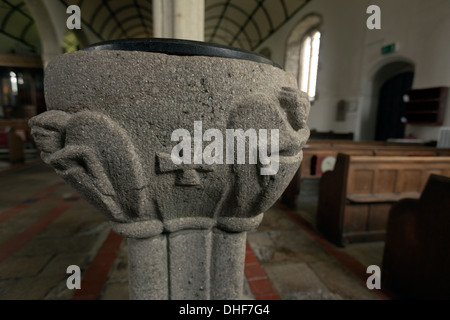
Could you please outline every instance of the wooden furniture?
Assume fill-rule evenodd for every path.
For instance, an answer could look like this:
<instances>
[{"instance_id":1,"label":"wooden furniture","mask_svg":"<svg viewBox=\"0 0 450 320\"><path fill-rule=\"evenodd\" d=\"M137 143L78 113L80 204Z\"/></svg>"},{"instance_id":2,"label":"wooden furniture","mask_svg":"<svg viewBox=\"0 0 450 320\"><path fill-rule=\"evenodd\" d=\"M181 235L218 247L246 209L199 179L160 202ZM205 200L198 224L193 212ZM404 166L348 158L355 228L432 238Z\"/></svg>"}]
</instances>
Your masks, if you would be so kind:
<instances>
[{"instance_id":1,"label":"wooden furniture","mask_svg":"<svg viewBox=\"0 0 450 320\"><path fill-rule=\"evenodd\" d=\"M1 133L0 142L0 156L7 155L8 160L13 164L23 162L25 159L25 142L32 142L31 130L28 125L28 119L0 119L0 135Z\"/></svg>"},{"instance_id":2,"label":"wooden furniture","mask_svg":"<svg viewBox=\"0 0 450 320\"><path fill-rule=\"evenodd\" d=\"M318 168L320 165L320 160L324 159L327 157L332 157L336 158L338 153L343 153L351 155L382 156L450 156L450 149L446 148L439 148L420 146L372 146L368 145L366 146L363 145L359 146L328 147L314 148L305 147L303 150L303 160L300 169L301 172L299 176L306 178L320 178L322 172Z\"/></svg>"},{"instance_id":3,"label":"wooden furniture","mask_svg":"<svg viewBox=\"0 0 450 320\"><path fill-rule=\"evenodd\" d=\"M438 148L426 146L421 144L411 143L386 142L378 141L357 141L335 140L311 140L303 147L303 159L300 167L296 174L282 196L281 201L289 207L294 208L296 199L299 195L301 178L320 178L325 170L333 168L332 164L334 163L338 153L343 153L351 155L370 156L450 156L450 149Z\"/></svg>"},{"instance_id":4,"label":"wooden furniture","mask_svg":"<svg viewBox=\"0 0 450 320\"><path fill-rule=\"evenodd\" d=\"M411 90L407 92L405 102L405 109L403 115L406 123L417 125L442 125L443 121L445 108L446 106L448 91L448 87L436 87L432 88Z\"/></svg>"},{"instance_id":5,"label":"wooden furniture","mask_svg":"<svg viewBox=\"0 0 450 320\"><path fill-rule=\"evenodd\" d=\"M348 242L384 240L388 215L392 204L404 198L418 198L423 189L430 174L437 174L450 177L450 157L437 157L433 156L421 157L369 156L354 156L338 153L335 169L324 173L320 181L319 194L319 200L316 220L318 230L322 232L324 236L336 245L343 246Z\"/></svg>"},{"instance_id":6,"label":"wooden furniture","mask_svg":"<svg viewBox=\"0 0 450 320\"><path fill-rule=\"evenodd\" d=\"M28 132L32 131L28 125L28 123L29 119L0 119L0 131L4 131L4 130L9 128L13 128L17 130L24 130Z\"/></svg>"},{"instance_id":7,"label":"wooden furniture","mask_svg":"<svg viewBox=\"0 0 450 320\"><path fill-rule=\"evenodd\" d=\"M354 136L354 132L344 133L336 133L332 131L326 132L319 132L314 129L310 131L310 140L321 140L325 139L336 140L353 140Z\"/></svg>"},{"instance_id":8,"label":"wooden furniture","mask_svg":"<svg viewBox=\"0 0 450 320\"><path fill-rule=\"evenodd\" d=\"M410 144L390 142L372 141L335 141L326 140L322 141L310 141L303 147L303 158L300 169L300 177L321 177L320 171L317 170L317 166L321 164L316 161L329 156L336 157L338 153L344 153L352 155L380 155L411 156L418 155L423 156L440 155L438 151L446 149L439 149L418 144Z\"/></svg>"},{"instance_id":9,"label":"wooden furniture","mask_svg":"<svg viewBox=\"0 0 450 320\"><path fill-rule=\"evenodd\" d=\"M400 298L419 299L450 299L450 203L449 199L450 191L450 179L442 176L430 175L428 182L419 200L407 199L401 200L393 206L389 214L381 275L382 287L392 292Z\"/></svg>"},{"instance_id":10,"label":"wooden furniture","mask_svg":"<svg viewBox=\"0 0 450 320\"><path fill-rule=\"evenodd\" d=\"M8 132L7 136L8 142L9 160L11 164L21 163L25 161L24 147L24 143L21 137L16 133L14 129L12 129Z\"/></svg>"},{"instance_id":11,"label":"wooden furniture","mask_svg":"<svg viewBox=\"0 0 450 320\"><path fill-rule=\"evenodd\" d=\"M411 142L407 144L403 142L387 141L361 141L345 140L341 140L337 139L337 140L328 139L312 140L311 139L307 141L306 146L315 147L331 147L354 146L404 146L406 145L411 146L415 146L424 145L424 143L416 142Z\"/></svg>"}]
</instances>

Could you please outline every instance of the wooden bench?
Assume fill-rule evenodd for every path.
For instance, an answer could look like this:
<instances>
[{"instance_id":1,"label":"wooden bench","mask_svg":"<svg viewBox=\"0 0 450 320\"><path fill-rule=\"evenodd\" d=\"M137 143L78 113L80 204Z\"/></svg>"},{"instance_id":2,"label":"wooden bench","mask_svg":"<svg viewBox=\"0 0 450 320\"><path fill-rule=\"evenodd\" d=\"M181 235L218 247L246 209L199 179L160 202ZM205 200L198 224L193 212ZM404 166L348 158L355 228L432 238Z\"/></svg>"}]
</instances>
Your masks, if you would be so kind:
<instances>
[{"instance_id":1,"label":"wooden bench","mask_svg":"<svg viewBox=\"0 0 450 320\"><path fill-rule=\"evenodd\" d=\"M302 178L320 178L322 172L317 170L317 158L323 158L331 156L331 157L335 158L341 149L336 149L331 146L322 146L319 148L313 148L306 146L303 150L303 159L299 169L297 171L290 183L281 196L281 202L291 208L295 208L295 202L300 192L300 184ZM349 154L356 155L373 155L373 149L350 148L343 151Z\"/></svg>"},{"instance_id":2,"label":"wooden bench","mask_svg":"<svg viewBox=\"0 0 450 320\"><path fill-rule=\"evenodd\" d=\"M350 140L350 141L354 139L354 134L353 132L345 133L336 133L332 131L326 132L320 132L316 130L312 129L310 133L310 139L313 140L322 140L326 139L333 140Z\"/></svg>"},{"instance_id":3,"label":"wooden bench","mask_svg":"<svg viewBox=\"0 0 450 320\"><path fill-rule=\"evenodd\" d=\"M429 180L419 200L405 199L392 206L388 221L381 274L382 287L394 293L398 298L417 299L450 299L450 203L449 199L450 191L450 178L431 174Z\"/></svg>"},{"instance_id":4,"label":"wooden bench","mask_svg":"<svg viewBox=\"0 0 450 320\"><path fill-rule=\"evenodd\" d=\"M343 139L309 139L306 144L307 146L316 147L347 147L352 146L350 147L361 146L373 146L371 147L377 146L381 147L386 146L424 146L424 143L417 142L407 143L402 142L380 141L358 141Z\"/></svg>"},{"instance_id":5,"label":"wooden bench","mask_svg":"<svg viewBox=\"0 0 450 320\"><path fill-rule=\"evenodd\" d=\"M28 125L28 119L0 119L0 160L8 159L11 164L25 162L26 144L33 144L30 127Z\"/></svg>"},{"instance_id":6,"label":"wooden bench","mask_svg":"<svg viewBox=\"0 0 450 320\"><path fill-rule=\"evenodd\" d=\"M302 178L320 178L323 172L332 169L338 153L343 153L351 155L366 156L450 156L450 149L437 148L411 143L384 142L376 141L349 141L341 140L333 142L332 140L319 140L315 141L308 141L308 144L303 147L303 159L299 169L286 189L281 198L282 202L291 208L295 208L295 202L300 192L300 183Z\"/></svg>"},{"instance_id":7,"label":"wooden bench","mask_svg":"<svg viewBox=\"0 0 450 320\"><path fill-rule=\"evenodd\" d=\"M322 171L320 168L321 161L328 157L336 158L338 153L343 153L351 155L372 156L431 156L450 155L450 149L441 149L433 147L405 145L399 145L355 144L348 144L344 145L322 146L310 146L306 145L303 149L303 158L300 175L305 178L320 178Z\"/></svg>"},{"instance_id":8,"label":"wooden bench","mask_svg":"<svg viewBox=\"0 0 450 320\"><path fill-rule=\"evenodd\" d=\"M352 156L338 153L335 169L324 173L321 178L319 190L319 200L317 214L317 228L329 240L337 245L342 246L349 242L354 242L384 240L388 215L392 204L404 198L419 198L421 193L430 174L450 176L450 157L440 157L434 156L420 157L370 156Z\"/></svg>"}]
</instances>

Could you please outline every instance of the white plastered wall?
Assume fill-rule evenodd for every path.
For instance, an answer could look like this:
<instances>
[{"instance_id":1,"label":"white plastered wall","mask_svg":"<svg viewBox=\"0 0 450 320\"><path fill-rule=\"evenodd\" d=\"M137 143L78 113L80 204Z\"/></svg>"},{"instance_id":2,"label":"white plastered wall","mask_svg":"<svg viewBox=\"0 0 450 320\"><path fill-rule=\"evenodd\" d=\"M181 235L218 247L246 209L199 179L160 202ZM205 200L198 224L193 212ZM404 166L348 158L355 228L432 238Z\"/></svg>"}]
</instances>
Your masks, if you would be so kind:
<instances>
[{"instance_id":1,"label":"white plastered wall","mask_svg":"<svg viewBox=\"0 0 450 320\"><path fill-rule=\"evenodd\" d=\"M399 61L411 63L415 68L413 88L424 88L436 86L450 86L450 43L449 39L450 21L450 0L376 0L372 1L360 0L313 0L281 28L257 48L256 52L265 47L271 49L273 61L285 66L285 50L288 37L297 24L310 14L318 14L322 19L320 30L322 34L317 90L318 98L313 104L308 122L310 128L321 131L354 132L356 140L373 140L376 105L372 102L378 93L373 92L373 79L378 70L389 63ZM408 125L405 132L424 140L437 140L440 126L414 126ZM367 6L375 4L381 8L381 30L367 30L366 21L369 16L366 12ZM345 121L336 121L337 103L341 100L349 101ZM396 42L398 51L385 55L381 55L381 47ZM450 111L447 109L443 126L450 126Z\"/></svg>"}]
</instances>

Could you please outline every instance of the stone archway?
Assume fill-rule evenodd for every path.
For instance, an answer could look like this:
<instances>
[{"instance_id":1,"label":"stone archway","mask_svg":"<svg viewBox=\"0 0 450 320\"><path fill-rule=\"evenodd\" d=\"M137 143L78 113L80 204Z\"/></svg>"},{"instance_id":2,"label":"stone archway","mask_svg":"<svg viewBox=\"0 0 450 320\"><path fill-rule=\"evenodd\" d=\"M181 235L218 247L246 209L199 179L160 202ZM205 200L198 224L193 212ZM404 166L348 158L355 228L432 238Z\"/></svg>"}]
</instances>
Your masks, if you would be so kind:
<instances>
[{"instance_id":1,"label":"stone archway","mask_svg":"<svg viewBox=\"0 0 450 320\"><path fill-rule=\"evenodd\" d=\"M44 67L45 67L50 59L55 56L62 53L62 49L60 44L62 43L62 35L58 33L53 23L51 16L51 11L45 3L41 0L25 0L26 3L29 9L33 16L39 32L41 36L41 41L42 51L41 55Z\"/></svg>"},{"instance_id":2,"label":"stone archway","mask_svg":"<svg viewBox=\"0 0 450 320\"><path fill-rule=\"evenodd\" d=\"M378 81L381 83L381 87L378 91L378 101L376 121L375 132L375 140L385 141L390 138L404 138L405 132L405 124L402 120L404 109L404 104L403 97L407 90L411 89L414 76L414 70L412 66L408 64L404 65L403 63L393 65L387 65L386 67L388 72L396 71L395 74L384 81Z\"/></svg>"},{"instance_id":3,"label":"stone archway","mask_svg":"<svg viewBox=\"0 0 450 320\"><path fill-rule=\"evenodd\" d=\"M357 140L374 140L377 123L377 116L379 101L379 92L383 85L390 79L404 72L414 72L414 64L410 59L399 57L387 60L386 60L374 67L370 73L364 86L365 88L365 92L364 97L365 103L362 104L362 109L360 113L359 129L357 131Z\"/></svg>"}]
</instances>

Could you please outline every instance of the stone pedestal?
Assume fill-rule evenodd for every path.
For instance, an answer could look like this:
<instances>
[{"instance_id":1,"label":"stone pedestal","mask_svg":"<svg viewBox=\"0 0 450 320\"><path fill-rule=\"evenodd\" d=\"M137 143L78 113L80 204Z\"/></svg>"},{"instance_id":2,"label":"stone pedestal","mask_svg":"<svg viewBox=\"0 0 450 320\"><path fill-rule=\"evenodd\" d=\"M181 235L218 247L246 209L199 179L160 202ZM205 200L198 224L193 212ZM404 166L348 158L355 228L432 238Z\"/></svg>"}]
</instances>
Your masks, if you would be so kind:
<instances>
[{"instance_id":1,"label":"stone pedestal","mask_svg":"<svg viewBox=\"0 0 450 320\"><path fill-rule=\"evenodd\" d=\"M45 91L48 111L30 120L33 135L42 153L41 158L52 167L88 201L110 218L113 230L129 239L130 281L130 298L135 299L237 299L242 290L246 232L258 226L265 211L279 198L299 167L302 157L302 147L309 135L306 120L309 110L308 96L297 90L296 81L287 73L262 56L232 48L196 42L154 39L142 39L104 43L85 50L59 56L50 62L45 73Z\"/></svg>"},{"instance_id":2,"label":"stone pedestal","mask_svg":"<svg viewBox=\"0 0 450 320\"><path fill-rule=\"evenodd\" d=\"M228 233L215 228L211 230L184 230L171 233L167 233L147 239L129 239L129 278L131 291L130 299L154 299L195 300L199 299L206 300L238 299L242 293L244 256L246 236L245 232L237 233Z\"/></svg>"}]
</instances>

